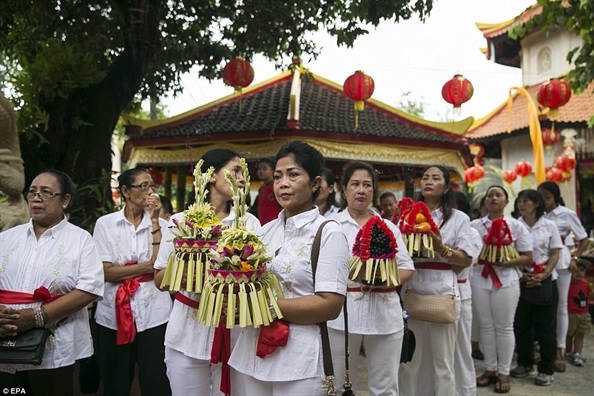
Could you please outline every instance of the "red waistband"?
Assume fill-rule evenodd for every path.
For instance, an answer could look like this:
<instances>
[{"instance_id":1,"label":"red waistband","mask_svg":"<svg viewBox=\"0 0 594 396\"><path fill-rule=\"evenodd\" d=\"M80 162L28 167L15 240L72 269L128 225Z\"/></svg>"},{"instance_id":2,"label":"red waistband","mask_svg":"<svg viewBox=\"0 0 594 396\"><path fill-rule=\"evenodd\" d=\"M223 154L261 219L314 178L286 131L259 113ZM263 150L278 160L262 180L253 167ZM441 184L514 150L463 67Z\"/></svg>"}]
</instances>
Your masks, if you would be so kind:
<instances>
[{"instance_id":1,"label":"red waistband","mask_svg":"<svg viewBox=\"0 0 594 396\"><path fill-rule=\"evenodd\" d=\"M397 287L389 287L385 288L379 287L373 287L361 286L359 287L351 287L347 288L347 292L362 292L383 293L388 293L397 291Z\"/></svg>"},{"instance_id":2,"label":"red waistband","mask_svg":"<svg viewBox=\"0 0 594 396\"><path fill-rule=\"evenodd\" d=\"M422 269L443 270L450 270L452 269L452 265L447 263L441 262L427 262L415 261L414 264L415 269Z\"/></svg>"},{"instance_id":3,"label":"red waistband","mask_svg":"<svg viewBox=\"0 0 594 396\"><path fill-rule=\"evenodd\" d=\"M6 290L0 290L0 303L5 304L25 304L37 302L41 302L42 305L53 301L61 297L61 295L52 295L45 286L41 286L35 290L33 294L29 293L12 291Z\"/></svg>"},{"instance_id":4,"label":"red waistband","mask_svg":"<svg viewBox=\"0 0 594 396\"><path fill-rule=\"evenodd\" d=\"M458 280L457 283L459 284L463 284L467 282L469 280L467 279L460 279L462 280Z\"/></svg>"},{"instance_id":5,"label":"red waistband","mask_svg":"<svg viewBox=\"0 0 594 396\"><path fill-rule=\"evenodd\" d=\"M200 303L196 301L191 299L185 295L179 292L178 291L175 295L175 300L179 301L181 303L190 307L194 309L198 309Z\"/></svg>"}]
</instances>

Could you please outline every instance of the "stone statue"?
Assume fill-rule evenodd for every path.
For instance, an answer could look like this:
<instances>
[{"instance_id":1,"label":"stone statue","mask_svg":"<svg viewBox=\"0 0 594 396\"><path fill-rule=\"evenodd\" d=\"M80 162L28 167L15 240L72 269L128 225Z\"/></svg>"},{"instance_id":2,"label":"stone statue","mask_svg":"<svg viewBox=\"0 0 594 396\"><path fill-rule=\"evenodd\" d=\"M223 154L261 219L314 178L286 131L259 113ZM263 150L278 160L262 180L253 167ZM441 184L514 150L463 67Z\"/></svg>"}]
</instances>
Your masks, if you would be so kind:
<instances>
[{"instance_id":1,"label":"stone statue","mask_svg":"<svg viewBox=\"0 0 594 396\"><path fill-rule=\"evenodd\" d=\"M21 155L16 123L16 114L11 103L0 92L0 190L5 194L7 198L6 202L0 202L0 232L20 224L27 222L30 218L27 204L22 193L23 193L25 185L25 179L23 163Z\"/></svg>"}]
</instances>

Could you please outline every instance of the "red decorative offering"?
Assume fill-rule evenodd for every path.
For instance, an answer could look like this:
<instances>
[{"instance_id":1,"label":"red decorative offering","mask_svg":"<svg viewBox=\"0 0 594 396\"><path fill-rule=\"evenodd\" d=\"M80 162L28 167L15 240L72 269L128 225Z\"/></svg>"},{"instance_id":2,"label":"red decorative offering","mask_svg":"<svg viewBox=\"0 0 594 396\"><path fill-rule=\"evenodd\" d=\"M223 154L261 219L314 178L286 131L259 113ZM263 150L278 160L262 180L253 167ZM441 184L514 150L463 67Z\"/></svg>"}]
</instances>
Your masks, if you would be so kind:
<instances>
[{"instance_id":1,"label":"red decorative offering","mask_svg":"<svg viewBox=\"0 0 594 396\"><path fill-rule=\"evenodd\" d=\"M350 272L352 280L356 280L361 279L365 282L375 284L378 277L378 268L380 282L389 286L397 286L400 282L396 260L397 244L394 234L381 218L377 216L372 216L359 231L356 237L352 250L353 257L350 261ZM359 274L363 266L365 269L361 276Z\"/></svg>"},{"instance_id":2,"label":"red decorative offering","mask_svg":"<svg viewBox=\"0 0 594 396\"><path fill-rule=\"evenodd\" d=\"M502 218L498 218L493 220L488 232L484 237L484 245L479 256L479 260L484 260L491 263L509 261L518 258L519 255L512 245L513 239L510 229L506 221Z\"/></svg>"},{"instance_id":3,"label":"red decorative offering","mask_svg":"<svg viewBox=\"0 0 594 396\"><path fill-rule=\"evenodd\" d=\"M432 219L429 210L424 202L420 201L413 204L404 215L401 220L399 227L407 244L409 255L413 256L413 254L420 256L424 250L428 257L435 257L433 247L433 241L429 234L432 232L438 235L439 229Z\"/></svg>"}]
</instances>

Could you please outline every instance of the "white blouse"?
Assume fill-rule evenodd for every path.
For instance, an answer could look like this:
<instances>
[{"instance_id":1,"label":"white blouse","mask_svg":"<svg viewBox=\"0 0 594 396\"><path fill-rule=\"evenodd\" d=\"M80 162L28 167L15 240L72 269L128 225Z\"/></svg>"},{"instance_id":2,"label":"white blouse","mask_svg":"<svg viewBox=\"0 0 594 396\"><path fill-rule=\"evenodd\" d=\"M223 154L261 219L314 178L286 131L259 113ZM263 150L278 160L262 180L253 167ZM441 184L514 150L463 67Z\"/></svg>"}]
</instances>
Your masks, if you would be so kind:
<instances>
[{"instance_id":1,"label":"white blouse","mask_svg":"<svg viewBox=\"0 0 594 396\"><path fill-rule=\"evenodd\" d=\"M526 226L532 239L533 247L533 262L537 264L547 264L549 260L549 254L551 249L562 249L564 246L559 235L556 225L552 222L543 217L539 218L535 224L530 228L522 218L517 219ZM557 273L554 268L551 274L553 280L557 280ZM534 267L530 266L524 268L529 272L534 272Z\"/></svg>"},{"instance_id":2,"label":"white blouse","mask_svg":"<svg viewBox=\"0 0 594 396\"><path fill-rule=\"evenodd\" d=\"M401 331L403 327L402 313L399 294L395 291L390 293L352 292L347 293L347 306L349 322L349 332L354 334L375 335L392 334ZM351 251L358 233L361 228L357 222L353 219L347 209L337 214L335 219L339 224L341 228L346 235L348 243L348 257L352 257ZM394 234L398 250L396 257L397 264L399 269L414 270L413 263L408 253L400 232L397 227L391 221L382 219ZM337 319L328 322L328 328L344 331L344 316L342 310L340 315ZM357 282L349 281L348 288L358 288L362 285ZM381 218L380 214L370 209L370 214Z\"/></svg>"},{"instance_id":3,"label":"white blouse","mask_svg":"<svg viewBox=\"0 0 594 396\"><path fill-rule=\"evenodd\" d=\"M45 286L52 295L64 295L76 289L101 297L104 291L103 287L104 283L103 265L91 236L87 231L71 224L64 218L60 223L44 232L38 240L35 235L32 221L0 233L0 246L2 259L0 270L0 289L28 293L33 293L38 287ZM48 338L41 366L23 365L0 365L0 371L13 373L18 370L52 369L73 365L75 361L92 355L93 349L87 309L86 307L70 315L58 328L55 322L51 322L48 326L54 334ZM3 304L16 310L41 306L39 302L23 304Z\"/></svg>"},{"instance_id":4,"label":"white blouse","mask_svg":"<svg viewBox=\"0 0 594 396\"><path fill-rule=\"evenodd\" d=\"M152 243L153 239L151 219L147 212L136 229L133 224L125 218L123 210L103 216L97 220L93 234L102 262L108 262L116 266L122 266L131 261L146 262L151 259L153 250ZM139 287L130 298L131 307L137 331L141 332L158 326L167 322L171 311L171 299L168 293L162 293L155 285L153 280L141 282ZM104 299L98 303L95 317L97 324L117 331L115 294L122 283L105 282L105 288ZM167 222L163 219L159 219L162 231Z\"/></svg>"},{"instance_id":5,"label":"white blouse","mask_svg":"<svg viewBox=\"0 0 594 396\"><path fill-rule=\"evenodd\" d=\"M442 225L443 213L441 207L431 213L433 221L440 226L440 232L443 244L449 246L454 250L459 250L463 251L474 260L478 257L479 251L475 242L477 237L470 230L470 221L468 216L459 210L453 209L450 218ZM402 293L411 290L421 294L444 295L454 295L456 300L460 300L460 294L458 284L458 278L454 270L417 269L411 280L404 285ZM413 260L420 263L425 262L442 262L446 264L450 264L446 259L440 256L439 252L435 252L435 258L414 257Z\"/></svg>"},{"instance_id":6,"label":"white blouse","mask_svg":"<svg viewBox=\"0 0 594 396\"><path fill-rule=\"evenodd\" d=\"M347 241L338 224L330 222L323 228L314 289L311 261L311 251L317 229L326 219L320 214L318 208L313 209L287 219L285 225L285 210L281 211L278 219L266 224L263 228L263 239L270 251L276 254L268 267L279 279L285 298L295 298L312 295L318 292L328 292L346 295L349 253ZM323 378L323 365L320 327L316 324L302 324L290 323L289 338L286 347L281 347L263 359L256 356L257 343L259 330L252 328L241 329L239 338L232 352L229 363L237 371L263 381L290 381L308 378Z\"/></svg>"},{"instance_id":7,"label":"white blouse","mask_svg":"<svg viewBox=\"0 0 594 396\"><path fill-rule=\"evenodd\" d=\"M576 213L562 205L560 205L550 212L545 213L544 217L548 220L552 221L557 227L560 235L563 240L569 237L571 232L573 232L577 241L580 241L584 239L588 236ZM571 253L568 246L564 246L564 248L560 251L560 255L558 263L556 267L557 270L564 270L569 268L571 259Z\"/></svg>"},{"instance_id":8,"label":"white blouse","mask_svg":"<svg viewBox=\"0 0 594 396\"><path fill-rule=\"evenodd\" d=\"M506 216L504 218L510 229L513 241L512 245L519 253L532 251L532 240L525 225L513 218ZM518 267L509 267L493 266L494 269L503 287L507 287L520 278L521 272ZM477 287L483 289L493 289L493 283L490 275L486 278L481 275L484 265L476 264L471 271L470 280L472 287ZM492 222L487 216L474 220L469 224L479 232L481 240L487 235Z\"/></svg>"},{"instance_id":9,"label":"white blouse","mask_svg":"<svg viewBox=\"0 0 594 396\"><path fill-rule=\"evenodd\" d=\"M457 273L458 285L460 296L460 300L467 300L472 298L472 294L470 280L470 272L476 264L478 260L478 255L482 247L482 240L477 230L469 226L468 225L468 229L472 234L472 241L476 250L477 254L476 256L472 257L472 262L471 266L465 268Z\"/></svg>"},{"instance_id":10,"label":"white blouse","mask_svg":"<svg viewBox=\"0 0 594 396\"><path fill-rule=\"evenodd\" d=\"M173 304L173 308L170 316L165 335L165 345L170 348L182 353L191 358L203 360L210 360L215 328L205 326L197 321L197 310L179 301L175 300ZM165 269L170 255L174 249L173 241L174 237L169 228L174 226L172 219L180 220L185 216L181 212L172 216L167 227L162 229L162 241L154 268L157 270ZM247 212L247 219L246 228L259 233L261 228L259 220L254 216ZM221 222L229 227L235 219L235 213L232 209L230 214L225 218ZM179 292L198 303L200 299L200 294L183 291ZM233 328L232 333L237 331Z\"/></svg>"}]
</instances>

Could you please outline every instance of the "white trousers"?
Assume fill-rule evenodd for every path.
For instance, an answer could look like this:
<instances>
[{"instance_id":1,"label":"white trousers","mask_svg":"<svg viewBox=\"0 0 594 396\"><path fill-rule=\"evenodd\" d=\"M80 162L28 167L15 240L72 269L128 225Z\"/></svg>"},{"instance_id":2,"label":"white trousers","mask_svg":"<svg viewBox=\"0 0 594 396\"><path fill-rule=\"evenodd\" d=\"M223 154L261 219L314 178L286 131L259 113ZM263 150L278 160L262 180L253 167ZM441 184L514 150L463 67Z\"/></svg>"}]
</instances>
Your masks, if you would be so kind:
<instances>
[{"instance_id":1,"label":"white trousers","mask_svg":"<svg viewBox=\"0 0 594 396\"><path fill-rule=\"evenodd\" d=\"M350 380L353 385L353 389L357 394L357 378L360 348L364 343L367 363L368 387L370 396L387 396L399 394L398 374L400 365L400 357L402 348L403 330L396 333L384 335L366 335L349 333L349 358ZM345 377L345 344L343 331L328 328L335 375L335 384L338 394L342 394Z\"/></svg>"},{"instance_id":2,"label":"white trousers","mask_svg":"<svg viewBox=\"0 0 594 396\"><path fill-rule=\"evenodd\" d=\"M165 346L165 361L167 368L167 375L169 379L173 396L201 395L220 396L225 396L220 390L221 370L221 364L211 364L209 361L191 358L176 350Z\"/></svg>"},{"instance_id":3,"label":"white trousers","mask_svg":"<svg viewBox=\"0 0 594 396\"><path fill-rule=\"evenodd\" d=\"M507 287L488 289L483 289L476 287L472 287L473 302L477 305L475 311L478 315L480 330L480 342L485 359L486 371L495 371L503 375L509 375L511 363L513 358L515 340L513 329L513 323L520 292L519 283L517 279Z\"/></svg>"},{"instance_id":4,"label":"white trousers","mask_svg":"<svg viewBox=\"0 0 594 396\"><path fill-rule=\"evenodd\" d=\"M561 349L566 349L566 337L569 325L568 308L568 295L571 278L571 273L568 268L563 270L557 270L558 276L557 281L557 285L559 296L557 311L557 347Z\"/></svg>"},{"instance_id":5,"label":"white trousers","mask_svg":"<svg viewBox=\"0 0 594 396\"><path fill-rule=\"evenodd\" d=\"M323 379L318 377L292 381L285 381L273 382L261 381L234 370L231 373L232 384L231 395L246 396L301 396L326 396L328 391Z\"/></svg>"},{"instance_id":6,"label":"white trousers","mask_svg":"<svg viewBox=\"0 0 594 396\"><path fill-rule=\"evenodd\" d=\"M399 375L400 393L405 396L412 396L429 394L442 395L455 395L455 371L454 366L455 346L460 315L460 301L455 302L455 322L451 324L441 324L414 320L410 320L408 325L415 335L416 341L416 347L412 361L401 365ZM426 372L430 372L434 375L427 376Z\"/></svg>"},{"instance_id":7,"label":"white trousers","mask_svg":"<svg viewBox=\"0 0 594 396\"><path fill-rule=\"evenodd\" d=\"M461 300L460 318L458 324L458 328L455 351L455 391L456 396L476 396L476 376L474 364L472 356L471 345L472 309L472 299Z\"/></svg>"}]
</instances>

